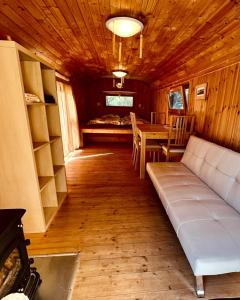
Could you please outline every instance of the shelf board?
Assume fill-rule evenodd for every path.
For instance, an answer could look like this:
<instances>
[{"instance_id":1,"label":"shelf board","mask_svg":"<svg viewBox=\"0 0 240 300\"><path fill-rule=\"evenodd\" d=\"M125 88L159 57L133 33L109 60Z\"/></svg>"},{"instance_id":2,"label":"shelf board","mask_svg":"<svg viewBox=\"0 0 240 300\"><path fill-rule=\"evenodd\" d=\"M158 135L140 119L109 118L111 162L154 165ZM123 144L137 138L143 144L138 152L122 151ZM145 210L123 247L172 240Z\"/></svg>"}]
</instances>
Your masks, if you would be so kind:
<instances>
[{"instance_id":1,"label":"shelf board","mask_svg":"<svg viewBox=\"0 0 240 300\"><path fill-rule=\"evenodd\" d=\"M56 207L43 207L44 214L45 218L46 227L47 229L49 225L53 219L56 214L58 210L58 209L57 205Z\"/></svg>"},{"instance_id":2,"label":"shelf board","mask_svg":"<svg viewBox=\"0 0 240 300\"><path fill-rule=\"evenodd\" d=\"M57 173L63 168L64 168L64 165L55 165L53 166L54 172L55 177Z\"/></svg>"},{"instance_id":3,"label":"shelf board","mask_svg":"<svg viewBox=\"0 0 240 300\"><path fill-rule=\"evenodd\" d=\"M26 105L29 106L41 106L46 104L42 102L41 102L27 103L26 101Z\"/></svg>"},{"instance_id":4,"label":"shelf board","mask_svg":"<svg viewBox=\"0 0 240 300\"><path fill-rule=\"evenodd\" d=\"M56 140L60 138L60 136L50 136L49 139L50 139L50 143L52 143L56 141Z\"/></svg>"},{"instance_id":5,"label":"shelf board","mask_svg":"<svg viewBox=\"0 0 240 300\"><path fill-rule=\"evenodd\" d=\"M57 106L57 103L45 103L46 106Z\"/></svg>"},{"instance_id":6,"label":"shelf board","mask_svg":"<svg viewBox=\"0 0 240 300\"><path fill-rule=\"evenodd\" d=\"M42 191L52 179L54 177L50 176L39 176L38 179L39 181L40 191Z\"/></svg>"},{"instance_id":7,"label":"shelf board","mask_svg":"<svg viewBox=\"0 0 240 300\"><path fill-rule=\"evenodd\" d=\"M58 206L60 207L67 196L67 192L57 192Z\"/></svg>"},{"instance_id":8,"label":"shelf board","mask_svg":"<svg viewBox=\"0 0 240 300\"><path fill-rule=\"evenodd\" d=\"M44 147L50 143L48 142L33 142L33 151L36 151Z\"/></svg>"}]
</instances>

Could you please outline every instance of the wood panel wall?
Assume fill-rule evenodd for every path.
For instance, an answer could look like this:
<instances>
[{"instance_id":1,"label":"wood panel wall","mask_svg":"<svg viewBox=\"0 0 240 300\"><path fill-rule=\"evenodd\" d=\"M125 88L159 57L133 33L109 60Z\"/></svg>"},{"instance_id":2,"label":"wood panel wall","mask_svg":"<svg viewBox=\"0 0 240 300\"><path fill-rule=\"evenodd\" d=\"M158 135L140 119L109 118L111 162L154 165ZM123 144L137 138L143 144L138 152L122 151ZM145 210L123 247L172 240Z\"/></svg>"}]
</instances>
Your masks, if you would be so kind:
<instances>
[{"instance_id":1,"label":"wood panel wall","mask_svg":"<svg viewBox=\"0 0 240 300\"><path fill-rule=\"evenodd\" d=\"M87 82L85 78L78 76L80 77L75 77L71 78L71 85L73 90L74 98L75 99L78 116L79 124L84 123L87 121Z\"/></svg>"},{"instance_id":2,"label":"wood panel wall","mask_svg":"<svg viewBox=\"0 0 240 300\"><path fill-rule=\"evenodd\" d=\"M189 80L190 90L188 112L196 114L196 124L195 128L198 135L206 139L240 152L240 62L205 75L195 77ZM170 87L175 85L173 84L163 88L154 88L153 96L154 102L154 110L168 113L167 95ZM206 82L208 86L206 100L195 100L195 86ZM185 83L186 81L180 83Z\"/></svg>"},{"instance_id":3,"label":"wood panel wall","mask_svg":"<svg viewBox=\"0 0 240 300\"><path fill-rule=\"evenodd\" d=\"M118 114L121 116L127 115L131 111L135 111L137 115L143 118L150 120L150 114L152 106L151 88L149 84L143 81L130 79L126 79L122 90L128 91L135 92L134 97L134 108L122 107L106 107L105 102L105 95L104 91L108 91L117 90L113 88L113 80L110 78L103 78L90 80L83 82L82 78L74 78L72 81L73 91L74 89L78 110L79 118L81 123L96 117L106 114Z\"/></svg>"}]
</instances>

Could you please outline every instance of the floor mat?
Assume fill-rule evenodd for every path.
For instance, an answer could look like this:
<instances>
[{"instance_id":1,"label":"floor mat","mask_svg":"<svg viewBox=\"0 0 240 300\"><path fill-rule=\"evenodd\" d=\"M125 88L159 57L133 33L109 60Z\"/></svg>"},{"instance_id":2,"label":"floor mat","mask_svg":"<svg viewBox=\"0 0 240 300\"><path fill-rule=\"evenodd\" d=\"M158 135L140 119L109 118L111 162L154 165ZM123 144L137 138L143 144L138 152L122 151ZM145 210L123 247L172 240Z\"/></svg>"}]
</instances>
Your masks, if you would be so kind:
<instances>
[{"instance_id":1,"label":"floor mat","mask_svg":"<svg viewBox=\"0 0 240 300\"><path fill-rule=\"evenodd\" d=\"M37 256L33 257L34 261L33 267L36 267L41 277L42 282L38 289L36 294L34 300L50 300L54 299L61 300L70 300L72 292L73 284L76 271L79 264L79 254L73 253L75 254L71 254L51 255L41 256Z\"/></svg>"}]
</instances>

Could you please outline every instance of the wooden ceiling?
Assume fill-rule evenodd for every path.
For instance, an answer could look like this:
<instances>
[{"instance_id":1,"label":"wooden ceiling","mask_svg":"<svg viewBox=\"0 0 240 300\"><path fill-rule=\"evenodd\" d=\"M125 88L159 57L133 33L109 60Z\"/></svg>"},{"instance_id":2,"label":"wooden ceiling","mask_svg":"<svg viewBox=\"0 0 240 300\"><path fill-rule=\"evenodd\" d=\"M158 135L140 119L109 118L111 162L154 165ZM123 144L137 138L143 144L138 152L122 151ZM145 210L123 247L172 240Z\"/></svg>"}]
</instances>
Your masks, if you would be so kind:
<instances>
[{"instance_id":1,"label":"wooden ceiling","mask_svg":"<svg viewBox=\"0 0 240 300\"><path fill-rule=\"evenodd\" d=\"M14 40L46 59L60 72L66 75L82 74L102 76L111 74L111 70L118 66L117 59L112 56L112 34L105 28L105 20L112 15L125 13L130 16L144 16L144 46L143 59L138 58L139 35L123 40L123 65L132 77L139 77L147 80L160 79L163 85L174 80L199 71L240 57L240 0L137 0L4 0L0 0L0 37L5 38L8 34Z\"/></svg>"}]
</instances>

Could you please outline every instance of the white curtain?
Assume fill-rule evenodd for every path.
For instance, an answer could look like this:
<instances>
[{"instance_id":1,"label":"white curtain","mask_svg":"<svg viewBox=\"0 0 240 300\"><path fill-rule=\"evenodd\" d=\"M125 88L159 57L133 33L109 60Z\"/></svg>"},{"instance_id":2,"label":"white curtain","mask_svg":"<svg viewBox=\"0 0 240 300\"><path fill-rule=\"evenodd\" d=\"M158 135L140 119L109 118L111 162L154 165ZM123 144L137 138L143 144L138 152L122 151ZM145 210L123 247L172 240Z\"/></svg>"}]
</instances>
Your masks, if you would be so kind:
<instances>
[{"instance_id":1,"label":"white curtain","mask_svg":"<svg viewBox=\"0 0 240 300\"><path fill-rule=\"evenodd\" d=\"M79 137L78 120L76 106L72 91L72 89L70 85L61 82L57 82L57 88L59 107L61 126L62 136L63 142L64 156L66 157L72 152L79 147Z\"/></svg>"}]
</instances>

